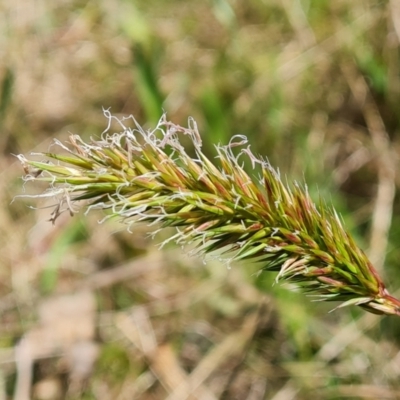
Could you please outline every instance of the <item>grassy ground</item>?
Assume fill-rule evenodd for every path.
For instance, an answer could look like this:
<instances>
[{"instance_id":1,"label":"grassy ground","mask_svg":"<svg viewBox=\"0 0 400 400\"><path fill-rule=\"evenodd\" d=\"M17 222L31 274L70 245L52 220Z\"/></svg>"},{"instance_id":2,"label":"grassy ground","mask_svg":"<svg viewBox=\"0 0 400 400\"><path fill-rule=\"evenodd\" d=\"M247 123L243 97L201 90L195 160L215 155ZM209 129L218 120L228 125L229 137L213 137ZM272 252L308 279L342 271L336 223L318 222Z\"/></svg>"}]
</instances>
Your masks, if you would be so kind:
<instances>
[{"instance_id":1,"label":"grassy ground","mask_svg":"<svg viewBox=\"0 0 400 400\"><path fill-rule=\"evenodd\" d=\"M119 115L130 114L150 128L166 110L171 121L184 125L190 115L196 119L209 155L214 153L213 143L227 143L233 134L246 134L254 151L267 157L289 179L306 179L311 194L333 203L394 294L400 286L399 270L400 204L397 194L400 183L398 172L400 73L400 8L396 1L249 0L179 1L97 1L17 2L5 0L0 5L0 142L1 184L0 233L1 247L0 399L164 399L273 399L400 399L400 322L397 318L378 317L353 308L328 313L332 306L314 302L303 296L273 285L274 275L256 276L257 265L236 264L228 271L224 265L186 257L186 251L171 245L161 251L146 235L146 227L138 226L129 234L115 221L97 224L103 216L94 212L87 217L63 215L53 227L48 221L50 211L31 200L11 199L22 192L21 168L13 154L48 150L53 137L64 141L70 132L88 137L100 135L106 126L102 106ZM39 189L27 186L28 193Z\"/></svg>"}]
</instances>

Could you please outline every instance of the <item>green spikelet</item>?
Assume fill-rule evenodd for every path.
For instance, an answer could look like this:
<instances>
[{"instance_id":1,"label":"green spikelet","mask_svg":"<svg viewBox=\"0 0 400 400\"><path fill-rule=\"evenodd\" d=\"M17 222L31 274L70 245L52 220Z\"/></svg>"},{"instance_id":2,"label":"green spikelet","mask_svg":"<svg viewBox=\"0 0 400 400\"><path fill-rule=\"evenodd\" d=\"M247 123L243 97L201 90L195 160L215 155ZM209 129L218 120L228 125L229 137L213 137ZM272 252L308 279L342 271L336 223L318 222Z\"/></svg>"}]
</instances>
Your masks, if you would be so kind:
<instances>
[{"instance_id":1,"label":"green spikelet","mask_svg":"<svg viewBox=\"0 0 400 400\"><path fill-rule=\"evenodd\" d=\"M286 185L267 161L255 157L246 145L246 137L234 136L228 145L217 147L217 167L201 151L201 139L194 121L189 120L189 129L169 123L163 115L155 130L146 132L134 121L135 129L128 128L120 121L123 131L115 134L104 134L101 140L86 143L78 136L71 136L69 147L56 141L63 151L59 153L41 153L48 160L42 162L27 160L23 155L19 156L27 174L24 180L45 181L49 183L49 190L41 196L58 198L58 204L51 216L53 223L64 209L75 214L75 204L82 202L87 211L96 208L109 210L109 214L130 224L140 222L154 223L160 227L177 227L177 233L171 238L181 244L195 242L200 252L207 253L222 249L229 260L255 259L262 264L262 270L277 271L277 281L284 280L294 282L307 293L319 296L323 300L342 301L340 306L357 305L374 313L400 315L400 302L391 296L364 253L345 230L335 210L323 204L317 206L311 199L306 189L298 184ZM260 183L246 173L237 159L246 156L261 173ZM180 141L181 135L187 135L192 141L196 155L193 159L186 152ZM242 146L238 157L233 154L232 147ZM106 111L110 123L114 118Z\"/></svg>"}]
</instances>

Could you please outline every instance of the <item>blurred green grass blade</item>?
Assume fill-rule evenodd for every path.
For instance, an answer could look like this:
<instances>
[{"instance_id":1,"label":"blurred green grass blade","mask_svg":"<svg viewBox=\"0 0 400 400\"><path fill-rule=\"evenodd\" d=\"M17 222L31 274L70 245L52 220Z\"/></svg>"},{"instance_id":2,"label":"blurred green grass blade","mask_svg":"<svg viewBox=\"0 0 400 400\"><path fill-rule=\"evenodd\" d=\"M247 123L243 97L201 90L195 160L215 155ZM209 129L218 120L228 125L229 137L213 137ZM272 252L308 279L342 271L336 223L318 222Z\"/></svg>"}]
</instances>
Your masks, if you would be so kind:
<instances>
[{"instance_id":1,"label":"blurred green grass blade","mask_svg":"<svg viewBox=\"0 0 400 400\"><path fill-rule=\"evenodd\" d=\"M136 77L135 84L135 88L138 92L138 96L144 109L147 118L149 122L154 122L158 121L160 113L163 107L164 98L159 87L157 76L159 76L155 69L156 62L150 48L145 48L142 44L138 43L134 45L134 58Z\"/></svg>"},{"instance_id":2,"label":"blurred green grass blade","mask_svg":"<svg viewBox=\"0 0 400 400\"><path fill-rule=\"evenodd\" d=\"M62 259L70 249L72 244L78 241L80 241L85 234L85 228L84 221L80 219L75 219L66 228L62 230L54 242L49 252L46 265L45 266L40 277L40 286L42 293L47 294L53 291L57 284L59 273L59 269Z\"/></svg>"},{"instance_id":3,"label":"blurred green grass blade","mask_svg":"<svg viewBox=\"0 0 400 400\"><path fill-rule=\"evenodd\" d=\"M233 29L235 28L236 21L236 17L235 13L233 9L227 0L214 0L213 3L213 12L215 16L226 28Z\"/></svg>"},{"instance_id":4,"label":"blurred green grass blade","mask_svg":"<svg viewBox=\"0 0 400 400\"><path fill-rule=\"evenodd\" d=\"M156 53L159 49L154 47L160 44L153 39L152 28L146 16L133 2L126 1L122 3L123 10L120 14L119 22L120 28L125 36L129 38L132 43L132 51L134 59L134 71L135 75L134 84L134 91L137 92L137 98L143 108L149 123L158 121L159 115L163 107L164 98L158 84L158 78L160 75L156 69L157 62L156 57Z\"/></svg>"},{"instance_id":5,"label":"blurred green grass blade","mask_svg":"<svg viewBox=\"0 0 400 400\"><path fill-rule=\"evenodd\" d=\"M0 107L0 122L3 120L6 113L8 107L11 102L14 83L14 74L11 68L7 68L3 79L1 83Z\"/></svg>"},{"instance_id":6,"label":"blurred green grass blade","mask_svg":"<svg viewBox=\"0 0 400 400\"><path fill-rule=\"evenodd\" d=\"M231 130L229 128L229 117L230 113L224 105L222 101L219 93L216 87L210 86L203 90L200 100L200 106L207 122L210 140L214 143L221 143L229 141L229 137L226 137Z\"/></svg>"},{"instance_id":7,"label":"blurred green grass blade","mask_svg":"<svg viewBox=\"0 0 400 400\"><path fill-rule=\"evenodd\" d=\"M148 44L151 38L151 29L148 21L145 15L134 5L132 1L123 1L122 4L122 11L118 14L120 15L119 22L120 27L124 35L131 39L134 43L140 43L144 45Z\"/></svg>"},{"instance_id":8,"label":"blurred green grass blade","mask_svg":"<svg viewBox=\"0 0 400 400\"><path fill-rule=\"evenodd\" d=\"M368 52L359 58L359 65L361 69L366 75L370 80L372 86L378 93L383 94L388 91L388 84L387 67L376 57Z\"/></svg>"}]
</instances>

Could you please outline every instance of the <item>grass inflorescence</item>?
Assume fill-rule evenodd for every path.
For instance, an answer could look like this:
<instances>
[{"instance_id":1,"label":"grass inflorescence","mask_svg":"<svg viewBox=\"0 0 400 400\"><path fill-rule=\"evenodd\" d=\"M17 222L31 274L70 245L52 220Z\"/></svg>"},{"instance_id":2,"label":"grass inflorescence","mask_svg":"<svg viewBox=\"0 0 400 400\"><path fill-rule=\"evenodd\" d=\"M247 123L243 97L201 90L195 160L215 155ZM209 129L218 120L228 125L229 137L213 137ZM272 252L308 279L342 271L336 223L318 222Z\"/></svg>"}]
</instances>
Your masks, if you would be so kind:
<instances>
[{"instance_id":1,"label":"grass inflorescence","mask_svg":"<svg viewBox=\"0 0 400 400\"><path fill-rule=\"evenodd\" d=\"M200 253L222 252L228 261L254 259L261 263L261 271L278 271L276 279L294 282L306 292L323 300L343 302L338 306L357 305L373 313L400 315L400 301L389 295L382 281L366 256L345 229L336 211L322 201L317 205L312 201L305 186L297 183L290 185L283 182L279 174L267 161L253 155L244 136L234 135L227 146L217 146L217 164L212 163L202 152L202 143L195 121L189 119L189 128L184 128L168 121L164 115L154 130L144 131L134 119L135 129L128 128L123 120L118 122L123 130L117 134L103 133L101 139L86 142L76 135L71 136L68 146L56 141L63 151L40 153L47 161L34 161L18 156L26 171L25 181L47 181L50 189L38 197L56 197L58 201L51 216L53 224L62 211L68 210L72 214L78 211L77 203L83 202L87 212L95 208L108 210L108 216L115 216L128 223L146 222L156 228L174 227L178 230L171 239L180 244L195 243ZM244 171L242 157L247 157L255 170L259 169L259 179L252 178ZM189 156L180 139L182 135L187 135L192 143L195 156ZM116 118L106 111L110 124Z\"/></svg>"}]
</instances>

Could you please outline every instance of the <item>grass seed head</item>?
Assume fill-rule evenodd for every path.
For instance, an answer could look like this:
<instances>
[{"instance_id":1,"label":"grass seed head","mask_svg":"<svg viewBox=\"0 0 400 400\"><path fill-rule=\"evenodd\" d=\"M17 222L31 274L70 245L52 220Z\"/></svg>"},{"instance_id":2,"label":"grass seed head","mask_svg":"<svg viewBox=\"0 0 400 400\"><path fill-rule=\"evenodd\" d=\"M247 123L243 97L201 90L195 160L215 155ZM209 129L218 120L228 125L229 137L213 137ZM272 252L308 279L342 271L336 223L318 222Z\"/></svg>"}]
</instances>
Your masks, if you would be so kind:
<instances>
[{"instance_id":1,"label":"grass seed head","mask_svg":"<svg viewBox=\"0 0 400 400\"><path fill-rule=\"evenodd\" d=\"M164 114L154 130L146 132L136 123L133 129L126 126L124 121L117 121L123 129L118 134L103 133L101 140L85 142L77 135L71 135L68 146L56 141L62 151L41 154L47 161L35 161L19 156L26 173L25 180L46 181L50 189L40 196L47 197L53 195L60 200L50 219L54 222L63 210L68 210L72 214L76 212L77 203L83 202L85 209L101 208L129 223L141 222L179 228L174 239L181 244L196 242L201 253L223 250L230 260L255 259L261 263L263 271L277 271L277 280L293 281L307 293L319 296L322 300L342 302L340 306L357 305L373 313L400 315L400 302L389 294L380 278L364 253L345 230L335 210L321 202L318 206L312 201L306 188L298 184L289 185L284 183L275 169L265 160L255 157L246 145L246 138L242 135L233 137L227 146L217 146L217 166L202 153L201 139L194 121L190 119L188 129L168 122ZM240 161L242 157L247 157L255 168L260 169L263 184L259 185L245 171ZM180 140L182 135L188 135L193 145L196 156L190 158ZM239 146L243 149L235 155L232 148ZM115 118L106 111L110 124Z\"/></svg>"}]
</instances>

